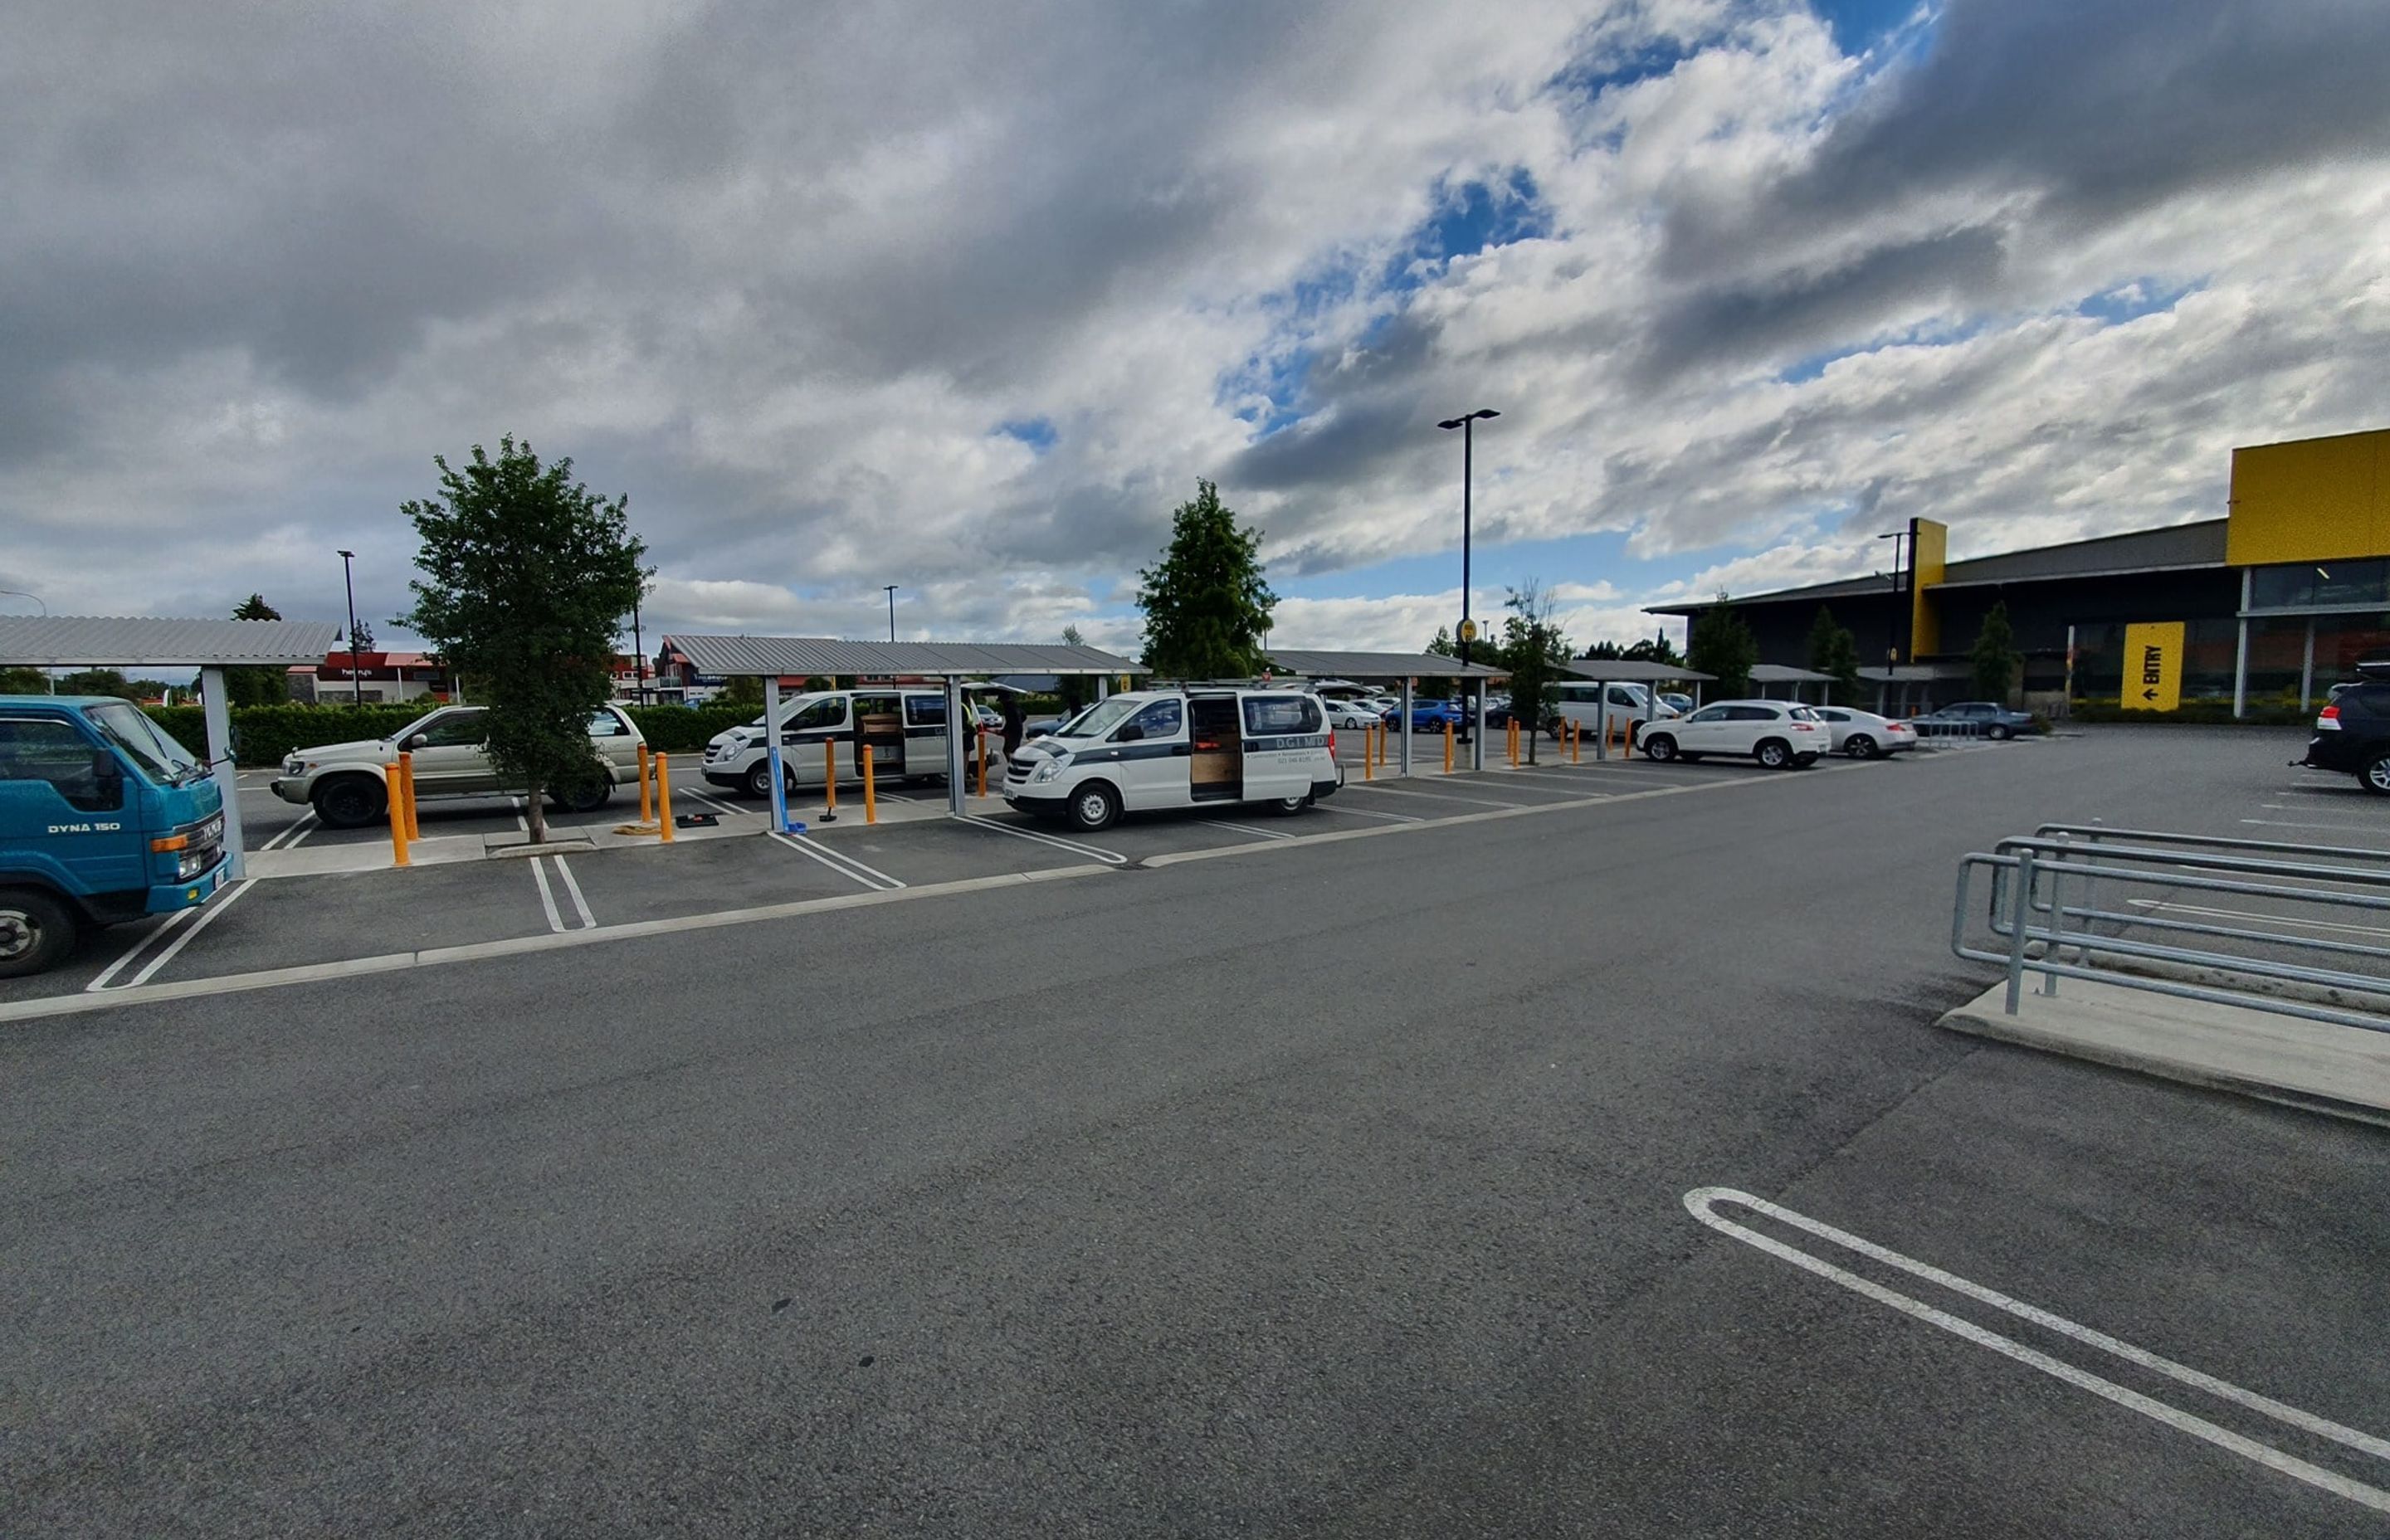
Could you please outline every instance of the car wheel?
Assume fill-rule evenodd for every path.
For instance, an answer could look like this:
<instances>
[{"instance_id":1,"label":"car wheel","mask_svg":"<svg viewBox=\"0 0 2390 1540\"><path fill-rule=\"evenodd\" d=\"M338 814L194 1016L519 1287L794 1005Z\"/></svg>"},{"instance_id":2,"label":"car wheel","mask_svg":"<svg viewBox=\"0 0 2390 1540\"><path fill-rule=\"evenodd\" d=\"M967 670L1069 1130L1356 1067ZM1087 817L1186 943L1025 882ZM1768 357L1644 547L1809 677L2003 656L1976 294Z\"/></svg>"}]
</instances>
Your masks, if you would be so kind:
<instances>
[{"instance_id":1,"label":"car wheel","mask_svg":"<svg viewBox=\"0 0 2390 1540\"><path fill-rule=\"evenodd\" d=\"M358 828L377 821L381 816L387 802L386 786L380 780L358 775L344 775L328 779L315 788L310 800L320 821L330 828Z\"/></svg>"},{"instance_id":2,"label":"car wheel","mask_svg":"<svg viewBox=\"0 0 2390 1540\"><path fill-rule=\"evenodd\" d=\"M1851 757L1857 759L1872 759L1880 756L1881 751L1871 737L1863 734L1853 736L1845 744L1845 752Z\"/></svg>"},{"instance_id":3,"label":"car wheel","mask_svg":"<svg viewBox=\"0 0 2390 1540\"><path fill-rule=\"evenodd\" d=\"M1987 729L1986 735L1992 741L2006 741L2013 736L2013 730L2006 724L1994 723Z\"/></svg>"},{"instance_id":4,"label":"car wheel","mask_svg":"<svg viewBox=\"0 0 2390 1540\"><path fill-rule=\"evenodd\" d=\"M64 961L79 937L77 916L69 906L52 894L34 889L0 890L0 979L40 973Z\"/></svg>"},{"instance_id":5,"label":"car wheel","mask_svg":"<svg viewBox=\"0 0 2390 1540\"><path fill-rule=\"evenodd\" d=\"M1783 769L1792 761L1789 745L1780 740L1771 738L1761 742L1755 747L1754 757L1761 767L1772 770Z\"/></svg>"},{"instance_id":6,"label":"car wheel","mask_svg":"<svg viewBox=\"0 0 2390 1540\"><path fill-rule=\"evenodd\" d=\"M2368 762L2358 778L2366 790L2376 794L2390 795L2390 752L2376 756Z\"/></svg>"},{"instance_id":7,"label":"car wheel","mask_svg":"<svg viewBox=\"0 0 2390 1540\"><path fill-rule=\"evenodd\" d=\"M1678 751L1675 739L1667 733L1650 735L1643 746L1643 751L1647 758L1657 763L1667 763L1678 757Z\"/></svg>"},{"instance_id":8,"label":"car wheel","mask_svg":"<svg viewBox=\"0 0 2390 1540\"><path fill-rule=\"evenodd\" d=\"M1071 823L1084 832L1096 832L1109 827L1120 817L1121 804L1117 792L1106 783L1095 782L1082 787L1073 794L1069 804Z\"/></svg>"}]
</instances>

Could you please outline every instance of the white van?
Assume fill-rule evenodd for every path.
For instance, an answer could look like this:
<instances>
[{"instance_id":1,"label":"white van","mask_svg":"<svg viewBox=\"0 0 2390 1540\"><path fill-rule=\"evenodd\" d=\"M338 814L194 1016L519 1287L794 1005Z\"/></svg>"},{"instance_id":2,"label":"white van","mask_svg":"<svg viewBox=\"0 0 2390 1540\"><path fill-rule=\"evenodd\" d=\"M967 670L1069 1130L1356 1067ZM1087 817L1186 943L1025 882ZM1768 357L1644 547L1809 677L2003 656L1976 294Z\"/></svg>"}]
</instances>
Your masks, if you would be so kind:
<instances>
[{"instance_id":1,"label":"white van","mask_svg":"<svg viewBox=\"0 0 2390 1540\"><path fill-rule=\"evenodd\" d=\"M1024 745L1008 763L1002 794L1013 808L1093 831L1109 826L1127 812L1258 802L1289 816L1341 788L1342 777L1321 701L1306 690L1222 686L1143 690L1112 696L1086 710L1056 733Z\"/></svg>"},{"instance_id":2,"label":"white van","mask_svg":"<svg viewBox=\"0 0 2390 1540\"><path fill-rule=\"evenodd\" d=\"M1614 732L1622 723L1632 725L1625 730L1633 731L1651 720L1673 718L1678 714L1677 709L1654 699L1647 686L1637 683L1567 681L1555 687L1559 697L1559 715L1563 721L1579 723L1587 733L1599 731L1606 696L1609 721Z\"/></svg>"},{"instance_id":3,"label":"white van","mask_svg":"<svg viewBox=\"0 0 2390 1540\"><path fill-rule=\"evenodd\" d=\"M873 746L875 777L944 776L947 772L946 699L942 689L885 687L804 693L782 702L782 773L790 789L823 786L828 769L826 744L832 744L840 780L860 780L860 747ZM760 715L751 723L717 735L708 745L701 771L708 783L763 798L771 794L766 723Z\"/></svg>"}]
</instances>

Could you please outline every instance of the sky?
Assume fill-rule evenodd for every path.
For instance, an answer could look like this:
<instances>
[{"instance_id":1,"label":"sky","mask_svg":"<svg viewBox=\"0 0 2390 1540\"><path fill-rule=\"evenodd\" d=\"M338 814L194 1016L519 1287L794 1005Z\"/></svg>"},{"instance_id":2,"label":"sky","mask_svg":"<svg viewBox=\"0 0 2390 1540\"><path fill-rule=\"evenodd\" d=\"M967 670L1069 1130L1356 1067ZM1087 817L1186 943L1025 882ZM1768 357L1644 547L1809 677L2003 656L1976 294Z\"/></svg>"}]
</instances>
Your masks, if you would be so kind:
<instances>
[{"instance_id":1,"label":"sky","mask_svg":"<svg viewBox=\"0 0 2390 1540\"><path fill-rule=\"evenodd\" d=\"M2223 514L2231 447L2390 423L2390 7L2376 0L1510 0L1496 9L1420 0L1022 0L823 6L744 0L411 0L407 4L14 0L0 19L0 588L32 592L53 613L223 614L254 590L293 617L344 620L340 546L356 550L357 607L395 645L416 544L399 505L435 490L433 458L513 433L629 507L657 570L646 629L884 636L888 583L906 638L1052 640L1065 625L1134 651L1137 579L1201 477L1263 533L1281 645L1415 648L1460 612L1460 443L1437 420L1488 406L1474 441L1472 608L1497 613L1509 585L1540 583L1578 644L1657 632L1644 605L1870 573L1909 516L1946 520L1955 558Z\"/></svg>"}]
</instances>

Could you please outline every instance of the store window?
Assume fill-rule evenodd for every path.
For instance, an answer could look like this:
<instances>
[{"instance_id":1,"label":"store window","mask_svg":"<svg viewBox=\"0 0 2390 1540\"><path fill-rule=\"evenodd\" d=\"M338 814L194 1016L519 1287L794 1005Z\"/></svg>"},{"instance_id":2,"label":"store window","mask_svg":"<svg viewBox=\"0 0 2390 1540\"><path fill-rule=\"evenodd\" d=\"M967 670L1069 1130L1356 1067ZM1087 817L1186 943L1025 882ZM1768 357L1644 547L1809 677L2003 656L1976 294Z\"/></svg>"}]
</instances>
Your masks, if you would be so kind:
<instances>
[{"instance_id":1,"label":"store window","mask_svg":"<svg viewBox=\"0 0 2390 1540\"><path fill-rule=\"evenodd\" d=\"M2252 571L2250 607L2255 610L2294 610L2371 604L2390 604L2390 560L2368 559L2288 564L2257 568Z\"/></svg>"}]
</instances>

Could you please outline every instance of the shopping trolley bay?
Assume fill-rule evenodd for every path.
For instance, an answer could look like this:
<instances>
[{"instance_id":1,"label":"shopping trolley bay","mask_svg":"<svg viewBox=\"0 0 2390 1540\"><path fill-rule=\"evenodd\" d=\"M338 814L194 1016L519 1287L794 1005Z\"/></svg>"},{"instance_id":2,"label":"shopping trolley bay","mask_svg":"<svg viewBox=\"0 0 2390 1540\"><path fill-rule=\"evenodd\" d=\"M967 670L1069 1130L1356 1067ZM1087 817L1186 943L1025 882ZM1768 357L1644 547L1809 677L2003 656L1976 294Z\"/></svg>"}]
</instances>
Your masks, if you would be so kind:
<instances>
[{"instance_id":1,"label":"shopping trolley bay","mask_svg":"<svg viewBox=\"0 0 2390 1540\"><path fill-rule=\"evenodd\" d=\"M251 874L206 907L100 933L56 971L0 982L0 1268L19 1322L0 1355L13 1411L0 1462L16 1533L671 1531L926 1534L2380 1534L2390 1497L2390 1403L2378 1284L2390 1155L2379 1126L1938 1028L1941 1015L2005 980L2004 933L1950 945L1960 863L2053 824L2390 850L2390 816L2348 781L2285 767L2296 745L2264 730L2108 727L1781 770L1541 742L1444 768L1444 740L1339 732L1332 797L1119 816L1094 832L928 781L798 789L782 809L673 765L673 841L631 802L556 815L536 853L506 797L424 802L400 869L389 828L328 829L244 779ZM2084 908L2269 906L2144 887L2088 900L2001 889L2031 932L2024 989L2083 952Z\"/></svg>"}]
</instances>

